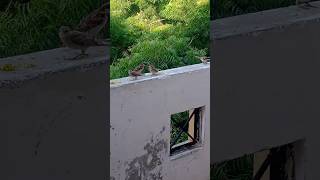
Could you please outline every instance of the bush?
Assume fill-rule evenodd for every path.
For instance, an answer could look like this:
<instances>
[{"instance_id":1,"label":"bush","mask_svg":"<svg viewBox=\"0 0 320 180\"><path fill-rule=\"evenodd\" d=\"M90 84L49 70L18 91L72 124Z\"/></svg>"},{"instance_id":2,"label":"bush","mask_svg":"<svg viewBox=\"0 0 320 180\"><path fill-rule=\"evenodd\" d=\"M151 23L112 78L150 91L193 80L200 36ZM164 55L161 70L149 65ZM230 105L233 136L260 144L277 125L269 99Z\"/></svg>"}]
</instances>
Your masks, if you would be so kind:
<instances>
[{"instance_id":1,"label":"bush","mask_svg":"<svg viewBox=\"0 0 320 180\"><path fill-rule=\"evenodd\" d=\"M112 57L112 63L110 67L110 79L128 76L128 70L132 69L141 63L151 63L163 70L197 63L201 62L194 56L203 56L208 54L209 40L209 25L210 21L209 6L209 0L171 0L147 0L123 1L119 2L114 0L111 0L111 4L117 4L111 7L111 32L112 46L111 51ZM121 7L120 3L124 3ZM184 12L188 9L188 13Z\"/></svg>"},{"instance_id":2,"label":"bush","mask_svg":"<svg viewBox=\"0 0 320 180\"><path fill-rule=\"evenodd\" d=\"M165 69L173 68L187 65L197 63L200 61L194 57L197 56L203 56L208 52L204 49L200 50L190 47L189 43L190 39L188 38L184 38L173 36L171 36L166 39L151 39L138 42L138 43L129 50L132 55L116 60L118 61L110 66L111 79L127 76L128 74L128 70L132 69L137 66L141 63L151 63L162 70Z\"/></svg>"}]
</instances>

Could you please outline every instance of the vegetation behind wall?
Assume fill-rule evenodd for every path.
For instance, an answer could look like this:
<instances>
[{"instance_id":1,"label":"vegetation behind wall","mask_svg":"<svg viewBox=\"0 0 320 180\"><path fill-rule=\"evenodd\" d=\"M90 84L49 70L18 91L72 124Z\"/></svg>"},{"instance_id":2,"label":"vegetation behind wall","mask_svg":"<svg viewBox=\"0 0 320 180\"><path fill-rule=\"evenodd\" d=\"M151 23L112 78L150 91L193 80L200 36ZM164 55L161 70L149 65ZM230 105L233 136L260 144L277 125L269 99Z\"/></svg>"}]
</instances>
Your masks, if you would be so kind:
<instances>
[{"instance_id":1,"label":"vegetation behind wall","mask_svg":"<svg viewBox=\"0 0 320 180\"><path fill-rule=\"evenodd\" d=\"M56 48L61 45L58 35L58 29L63 25L67 25L74 26L79 23L82 18L100 5L101 0L56 0L52 1L42 0L33 0L29 1L25 0L11 0L11 4L9 0L1 0L0 7L0 58L22 54L38 51Z\"/></svg>"},{"instance_id":2,"label":"vegetation behind wall","mask_svg":"<svg viewBox=\"0 0 320 180\"><path fill-rule=\"evenodd\" d=\"M141 63L153 63L157 68L166 69L193 64L201 62L194 56L203 56L208 54L209 45L210 13L209 0L117 0L111 0L111 18L110 27L112 46L111 51L112 63L110 67L110 73L111 79L128 76L128 70L132 69Z\"/></svg>"}]
</instances>

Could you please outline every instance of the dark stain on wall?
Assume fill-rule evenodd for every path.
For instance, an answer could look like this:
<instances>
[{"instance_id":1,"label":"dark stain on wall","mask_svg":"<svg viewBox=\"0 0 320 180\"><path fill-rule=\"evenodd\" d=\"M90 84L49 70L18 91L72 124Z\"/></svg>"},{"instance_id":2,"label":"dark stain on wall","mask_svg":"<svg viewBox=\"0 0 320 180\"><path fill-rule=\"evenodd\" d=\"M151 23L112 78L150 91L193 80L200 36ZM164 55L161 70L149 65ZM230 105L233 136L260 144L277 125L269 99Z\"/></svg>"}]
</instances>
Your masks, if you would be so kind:
<instances>
[{"instance_id":1,"label":"dark stain on wall","mask_svg":"<svg viewBox=\"0 0 320 180\"><path fill-rule=\"evenodd\" d=\"M130 162L128 163L128 167L126 170L126 180L161 180L163 179L162 172L162 168L161 166L163 159L161 155L163 151L167 152L167 141L163 139L154 142L153 137L152 137L150 142L149 142L143 147L146 152L144 155L137 157Z\"/></svg>"}]
</instances>

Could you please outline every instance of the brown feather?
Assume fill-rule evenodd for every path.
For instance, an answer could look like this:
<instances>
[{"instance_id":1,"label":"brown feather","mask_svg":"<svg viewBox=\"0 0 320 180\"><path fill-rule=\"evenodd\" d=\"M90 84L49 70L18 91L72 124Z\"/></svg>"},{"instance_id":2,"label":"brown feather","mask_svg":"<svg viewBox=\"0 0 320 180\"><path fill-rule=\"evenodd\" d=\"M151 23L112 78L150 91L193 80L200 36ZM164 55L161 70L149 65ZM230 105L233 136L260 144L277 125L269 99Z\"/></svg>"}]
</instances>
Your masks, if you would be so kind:
<instances>
[{"instance_id":1,"label":"brown feather","mask_svg":"<svg viewBox=\"0 0 320 180\"><path fill-rule=\"evenodd\" d=\"M105 26L107 23L109 19L108 17L109 15L109 3L104 3L101 7L92 12L81 20L79 25L76 28L76 30L83 32L87 32L89 34L95 37Z\"/></svg>"}]
</instances>

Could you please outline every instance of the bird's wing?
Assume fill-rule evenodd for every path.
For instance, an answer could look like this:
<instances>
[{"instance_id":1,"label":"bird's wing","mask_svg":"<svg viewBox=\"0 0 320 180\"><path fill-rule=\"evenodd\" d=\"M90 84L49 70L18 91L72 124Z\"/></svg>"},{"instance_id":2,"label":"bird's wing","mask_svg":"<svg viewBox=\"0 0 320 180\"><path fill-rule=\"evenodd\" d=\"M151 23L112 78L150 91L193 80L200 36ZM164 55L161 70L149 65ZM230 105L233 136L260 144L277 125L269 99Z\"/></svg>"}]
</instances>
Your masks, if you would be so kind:
<instances>
[{"instance_id":1,"label":"bird's wing","mask_svg":"<svg viewBox=\"0 0 320 180\"><path fill-rule=\"evenodd\" d=\"M69 40L73 43L74 43L78 45L85 46L89 46L96 45L96 41L91 37L89 36L85 33L77 31L73 31L68 34L68 36Z\"/></svg>"},{"instance_id":2,"label":"bird's wing","mask_svg":"<svg viewBox=\"0 0 320 180\"><path fill-rule=\"evenodd\" d=\"M140 65L136 67L135 67L133 71L138 71L144 68L144 66Z\"/></svg>"},{"instance_id":3,"label":"bird's wing","mask_svg":"<svg viewBox=\"0 0 320 180\"><path fill-rule=\"evenodd\" d=\"M79 31L83 32L87 32L95 36L106 24L108 20L109 8L109 3L105 3L98 9L97 9L81 20L77 28L75 28Z\"/></svg>"}]
</instances>

